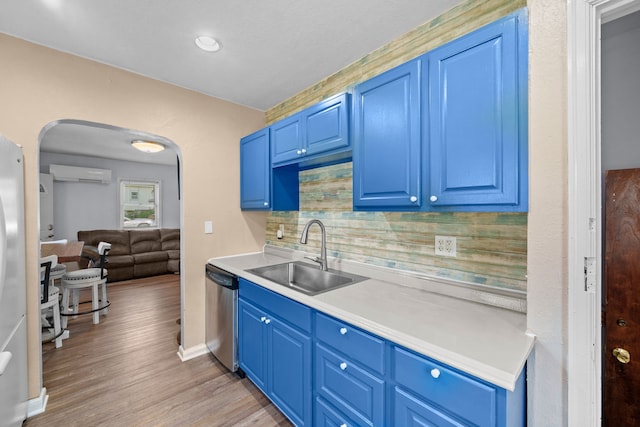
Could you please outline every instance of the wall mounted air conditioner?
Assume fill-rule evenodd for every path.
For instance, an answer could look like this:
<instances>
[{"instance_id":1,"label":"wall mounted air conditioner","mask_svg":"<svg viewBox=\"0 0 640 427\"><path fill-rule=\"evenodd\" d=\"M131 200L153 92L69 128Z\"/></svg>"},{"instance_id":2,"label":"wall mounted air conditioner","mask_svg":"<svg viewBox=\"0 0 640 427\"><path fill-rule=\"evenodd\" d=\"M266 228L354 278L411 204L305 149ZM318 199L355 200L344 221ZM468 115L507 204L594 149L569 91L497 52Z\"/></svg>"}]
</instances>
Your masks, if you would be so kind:
<instances>
[{"instance_id":1,"label":"wall mounted air conditioner","mask_svg":"<svg viewBox=\"0 0 640 427\"><path fill-rule=\"evenodd\" d=\"M112 170L92 168L50 164L49 168L49 172L53 177L55 181L84 182L109 184L111 181Z\"/></svg>"}]
</instances>

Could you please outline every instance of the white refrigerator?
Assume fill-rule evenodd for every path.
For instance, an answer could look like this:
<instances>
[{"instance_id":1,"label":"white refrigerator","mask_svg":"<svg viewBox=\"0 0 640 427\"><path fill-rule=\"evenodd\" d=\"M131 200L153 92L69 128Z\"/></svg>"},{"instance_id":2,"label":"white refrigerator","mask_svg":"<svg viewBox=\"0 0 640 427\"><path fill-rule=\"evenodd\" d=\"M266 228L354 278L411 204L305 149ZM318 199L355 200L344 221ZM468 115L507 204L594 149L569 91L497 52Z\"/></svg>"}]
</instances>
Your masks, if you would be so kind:
<instances>
[{"instance_id":1,"label":"white refrigerator","mask_svg":"<svg viewBox=\"0 0 640 427\"><path fill-rule=\"evenodd\" d=\"M24 203L23 156L21 148L0 135L0 427L9 427L20 426L26 417L28 396L27 360L26 306Z\"/></svg>"}]
</instances>

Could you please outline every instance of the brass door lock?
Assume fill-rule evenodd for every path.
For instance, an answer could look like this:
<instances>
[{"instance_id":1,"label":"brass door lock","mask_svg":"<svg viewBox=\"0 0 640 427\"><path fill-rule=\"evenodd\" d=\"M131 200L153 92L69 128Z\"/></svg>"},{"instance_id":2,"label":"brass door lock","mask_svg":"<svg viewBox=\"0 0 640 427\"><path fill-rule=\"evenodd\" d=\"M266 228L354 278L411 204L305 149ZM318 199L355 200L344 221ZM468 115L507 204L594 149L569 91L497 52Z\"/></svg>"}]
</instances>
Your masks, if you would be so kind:
<instances>
[{"instance_id":1,"label":"brass door lock","mask_svg":"<svg viewBox=\"0 0 640 427\"><path fill-rule=\"evenodd\" d=\"M630 354L626 349L620 348L615 348L612 352L613 356L621 363L626 364L630 362Z\"/></svg>"}]
</instances>

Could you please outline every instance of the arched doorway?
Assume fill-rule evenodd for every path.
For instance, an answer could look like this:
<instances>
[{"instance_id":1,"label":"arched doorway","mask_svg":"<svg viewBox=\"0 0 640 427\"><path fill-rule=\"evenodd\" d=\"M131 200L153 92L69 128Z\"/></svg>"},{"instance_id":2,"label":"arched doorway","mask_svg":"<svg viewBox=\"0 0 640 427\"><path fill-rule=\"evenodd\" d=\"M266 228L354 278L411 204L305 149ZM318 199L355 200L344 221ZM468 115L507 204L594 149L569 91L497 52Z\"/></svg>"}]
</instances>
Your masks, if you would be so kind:
<instances>
[{"instance_id":1,"label":"arched doorway","mask_svg":"<svg viewBox=\"0 0 640 427\"><path fill-rule=\"evenodd\" d=\"M39 144L38 169L41 177L40 228L40 240L78 240L78 230L123 230L134 228L182 229L181 153L177 144L167 138L146 132L127 129L100 123L68 119L49 123L40 131ZM148 141L160 144L165 149L160 152L152 153L138 151L131 145L134 140ZM173 259L173 270L182 275L180 254L182 250L182 241L179 236L178 260ZM51 202L50 220L43 221L43 196ZM101 171L98 176L87 176L86 172ZM60 176L53 176L61 170L60 166L68 168ZM175 337L167 336L167 340L175 341ZM127 188L126 184L139 184ZM41 375L44 373L41 359ZM181 289L184 282L180 276Z\"/></svg>"}]
</instances>

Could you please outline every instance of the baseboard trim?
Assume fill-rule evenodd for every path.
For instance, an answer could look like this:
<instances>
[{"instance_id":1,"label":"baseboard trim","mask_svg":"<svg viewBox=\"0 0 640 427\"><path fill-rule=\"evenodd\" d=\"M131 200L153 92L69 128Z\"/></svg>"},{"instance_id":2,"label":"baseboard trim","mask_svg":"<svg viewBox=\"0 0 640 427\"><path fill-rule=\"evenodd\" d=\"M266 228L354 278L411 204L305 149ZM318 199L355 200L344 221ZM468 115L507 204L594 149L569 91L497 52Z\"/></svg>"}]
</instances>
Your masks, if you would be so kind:
<instances>
[{"instance_id":1,"label":"baseboard trim","mask_svg":"<svg viewBox=\"0 0 640 427\"><path fill-rule=\"evenodd\" d=\"M27 404L27 419L34 416L45 412L48 400L48 396L47 392L46 387L42 387L39 396L35 398L29 400Z\"/></svg>"},{"instance_id":2,"label":"baseboard trim","mask_svg":"<svg viewBox=\"0 0 640 427\"><path fill-rule=\"evenodd\" d=\"M183 362L194 358L208 353L209 351L205 344L200 344L186 349L185 350L181 344L177 353L179 357Z\"/></svg>"}]
</instances>

